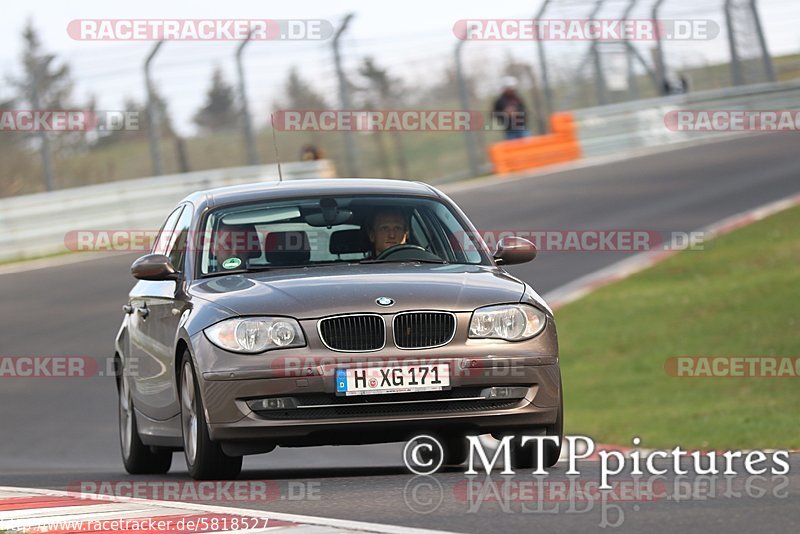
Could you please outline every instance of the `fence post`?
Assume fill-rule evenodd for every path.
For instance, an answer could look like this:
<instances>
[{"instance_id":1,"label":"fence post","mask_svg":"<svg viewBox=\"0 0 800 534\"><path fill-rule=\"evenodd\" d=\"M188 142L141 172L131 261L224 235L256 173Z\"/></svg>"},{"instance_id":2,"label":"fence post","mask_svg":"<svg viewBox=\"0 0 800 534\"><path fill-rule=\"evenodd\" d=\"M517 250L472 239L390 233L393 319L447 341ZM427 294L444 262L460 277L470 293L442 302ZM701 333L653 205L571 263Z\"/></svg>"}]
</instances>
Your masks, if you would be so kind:
<instances>
[{"instance_id":1,"label":"fence post","mask_svg":"<svg viewBox=\"0 0 800 534\"><path fill-rule=\"evenodd\" d=\"M163 174L162 169L160 147L159 148L160 126L160 111L156 109L155 96L150 71L151 63L165 41L160 39L156 44L146 59L144 66L144 72L147 95L148 133L153 171L154 176L158 176Z\"/></svg>"},{"instance_id":2,"label":"fence post","mask_svg":"<svg viewBox=\"0 0 800 534\"><path fill-rule=\"evenodd\" d=\"M544 98L543 114L545 118L544 123L546 128L549 130L549 117L552 113L554 109L552 91L550 83L548 69L546 53L544 46L544 42L543 35L541 31L541 25L537 24L537 47L542 79L542 86ZM551 0L544 0L543 4L538 12L535 16L537 23L543 17L549 5Z\"/></svg>"},{"instance_id":3,"label":"fence post","mask_svg":"<svg viewBox=\"0 0 800 534\"><path fill-rule=\"evenodd\" d=\"M732 12L732 0L725 0L724 8L727 28L728 30L728 41L730 54L731 74L733 84L737 86L744 85L744 81L739 57L737 47Z\"/></svg>"},{"instance_id":4,"label":"fence post","mask_svg":"<svg viewBox=\"0 0 800 534\"><path fill-rule=\"evenodd\" d=\"M595 85L599 105L606 105L608 102L608 97L605 76L603 70L599 47L599 42L597 38L593 39L591 51L594 65ZM603 5L605 0L597 0L594 8L589 17L589 22L594 22Z\"/></svg>"},{"instance_id":5,"label":"fence post","mask_svg":"<svg viewBox=\"0 0 800 534\"><path fill-rule=\"evenodd\" d=\"M337 31L332 42L336 70L339 83L340 104L342 110L351 110L351 105L349 91L349 83L346 77L342 66L341 55L339 47L339 41L341 36L354 16L351 12L344 19L340 27ZM356 143L352 130L343 131L345 143L346 157L350 177L360 177L361 173Z\"/></svg>"},{"instance_id":6,"label":"fence post","mask_svg":"<svg viewBox=\"0 0 800 534\"><path fill-rule=\"evenodd\" d=\"M752 14L754 24L762 54L762 59L764 66L766 77L769 82L776 82L777 78L771 56L768 49L756 2L756 0L750 0L750 7Z\"/></svg>"},{"instance_id":7,"label":"fence post","mask_svg":"<svg viewBox=\"0 0 800 534\"><path fill-rule=\"evenodd\" d=\"M54 184L48 132L44 130L40 130L37 135L40 141L40 153L42 162L45 186L47 191L54 191ZM39 83L40 79L39 72L42 67L46 68L50 61L41 64L37 61L33 66L32 76L31 99L31 104L34 110L40 110Z\"/></svg>"},{"instance_id":8,"label":"fence post","mask_svg":"<svg viewBox=\"0 0 800 534\"><path fill-rule=\"evenodd\" d=\"M466 43L467 35L465 34L457 43L455 49L455 65L460 105L463 111L470 112L469 94L464 76L461 53L463 45ZM465 136L470 177L478 176L480 172L477 158L478 148L471 120L470 125L465 132ZM494 120L491 115L489 121Z\"/></svg>"},{"instance_id":9,"label":"fence post","mask_svg":"<svg viewBox=\"0 0 800 534\"><path fill-rule=\"evenodd\" d=\"M239 92L241 103L242 121L243 131L245 139L247 154L247 160L249 165L259 165L259 159L257 149L253 132L246 90L246 85L243 64L243 52L246 45L250 42L252 34L252 29L237 48L235 56L237 69Z\"/></svg>"},{"instance_id":10,"label":"fence post","mask_svg":"<svg viewBox=\"0 0 800 534\"><path fill-rule=\"evenodd\" d=\"M662 95L667 94L667 84L668 82L666 72L667 72L663 47L661 24L659 18L659 12L661 7L665 0L657 0L652 9L651 19L655 25L656 49L656 78L658 86L656 88L657 94Z\"/></svg>"}]
</instances>

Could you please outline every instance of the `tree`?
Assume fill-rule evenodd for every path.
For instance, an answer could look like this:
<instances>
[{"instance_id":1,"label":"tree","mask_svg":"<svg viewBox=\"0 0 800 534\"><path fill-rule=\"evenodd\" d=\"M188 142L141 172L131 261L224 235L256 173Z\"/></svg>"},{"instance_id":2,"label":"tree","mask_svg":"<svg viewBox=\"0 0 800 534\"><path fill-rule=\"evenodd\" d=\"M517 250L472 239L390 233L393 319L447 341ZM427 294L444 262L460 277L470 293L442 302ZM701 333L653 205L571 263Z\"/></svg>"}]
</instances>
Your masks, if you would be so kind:
<instances>
[{"instance_id":1,"label":"tree","mask_svg":"<svg viewBox=\"0 0 800 534\"><path fill-rule=\"evenodd\" d=\"M299 74L296 68L292 68L289 73L284 90L284 100L273 103L274 109L281 110L314 110L318 111L330 109L323 96L316 92ZM322 153L321 148L323 138L318 131L307 132L307 139L304 143L314 148L318 153ZM300 158L304 157L302 153Z\"/></svg>"},{"instance_id":2,"label":"tree","mask_svg":"<svg viewBox=\"0 0 800 534\"><path fill-rule=\"evenodd\" d=\"M35 164L32 160L32 155L27 146L25 135L14 131L2 131L0 135L2 135L2 143L0 143L0 197L18 194L24 191L25 185L25 177L29 175ZM0 113L11 111L16 108L14 99L0 102Z\"/></svg>"},{"instance_id":3,"label":"tree","mask_svg":"<svg viewBox=\"0 0 800 534\"><path fill-rule=\"evenodd\" d=\"M304 80L300 76L296 69L291 68L285 87L285 103L279 107L286 109L301 110L321 110L330 109L323 96L319 94Z\"/></svg>"},{"instance_id":4,"label":"tree","mask_svg":"<svg viewBox=\"0 0 800 534\"><path fill-rule=\"evenodd\" d=\"M209 132L233 129L238 125L239 115L236 107L233 87L226 82L219 67L215 67L212 76L211 84L207 94L206 104L194 115L194 122L203 130Z\"/></svg>"},{"instance_id":5,"label":"tree","mask_svg":"<svg viewBox=\"0 0 800 534\"><path fill-rule=\"evenodd\" d=\"M11 84L17 88L19 92L18 101L40 109L65 109L70 105L73 86L70 75L69 67L66 63L56 64L56 57L43 51L41 42L31 21L28 22L23 32L24 48L22 56L23 76L18 79L11 79Z\"/></svg>"},{"instance_id":6,"label":"tree","mask_svg":"<svg viewBox=\"0 0 800 534\"><path fill-rule=\"evenodd\" d=\"M368 80L369 84L366 91L367 97L366 104L368 108L380 107L384 109L396 109L399 104L399 92L400 81L391 78L386 68L380 68L371 57L365 57L358 73ZM405 154L405 150L400 132L392 131L391 136L395 151L400 177L408 180L408 172ZM375 136L380 159L386 175L389 176L387 159L380 135Z\"/></svg>"},{"instance_id":7,"label":"tree","mask_svg":"<svg viewBox=\"0 0 800 534\"><path fill-rule=\"evenodd\" d=\"M124 101L123 107L126 114L134 114L137 121L137 128L128 130L124 129L104 132L98 136L96 142L92 145L91 149L100 149L121 142L143 139L148 137L149 120L147 103L141 103L127 96ZM175 134L165 99L154 89L155 112L159 115L159 123L160 127L159 138L174 138Z\"/></svg>"},{"instance_id":8,"label":"tree","mask_svg":"<svg viewBox=\"0 0 800 534\"><path fill-rule=\"evenodd\" d=\"M23 76L17 79L12 78L8 81L18 90L17 103L26 105L29 109L38 110L67 109L71 104L70 100L73 87L67 63L56 64L55 56L44 52L38 35L30 19L23 32L24 44L22 58ZM41 155L46 189L51 190L55 187L51 157L50 134L42 131L35 133ZM62 135L58 142L57 150L70 150L82 145L85 140L83 133L73 133Z\"/></svg>"}]
</instances>

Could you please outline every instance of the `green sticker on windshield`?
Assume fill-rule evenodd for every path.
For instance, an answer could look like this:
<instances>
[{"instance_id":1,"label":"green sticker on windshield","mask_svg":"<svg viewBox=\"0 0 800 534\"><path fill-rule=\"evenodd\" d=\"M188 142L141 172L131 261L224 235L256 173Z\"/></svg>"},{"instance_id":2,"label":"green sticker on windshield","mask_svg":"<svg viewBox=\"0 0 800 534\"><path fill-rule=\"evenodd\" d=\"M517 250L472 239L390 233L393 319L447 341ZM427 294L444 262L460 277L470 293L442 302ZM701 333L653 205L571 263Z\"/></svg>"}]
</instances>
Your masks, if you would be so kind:
<instances>
[{"instance_id":1,"label":"green sticker on windshield","mask_svg":"<svg viewBox=\"0 0 800 534\"><path fill-rule=\"evenodd\" d=\"M230 269L234 269L240 266L242 263L241 259L235 257L225 260L222 264L223 268L230 270Z\"/></svg>"}]
</instances>

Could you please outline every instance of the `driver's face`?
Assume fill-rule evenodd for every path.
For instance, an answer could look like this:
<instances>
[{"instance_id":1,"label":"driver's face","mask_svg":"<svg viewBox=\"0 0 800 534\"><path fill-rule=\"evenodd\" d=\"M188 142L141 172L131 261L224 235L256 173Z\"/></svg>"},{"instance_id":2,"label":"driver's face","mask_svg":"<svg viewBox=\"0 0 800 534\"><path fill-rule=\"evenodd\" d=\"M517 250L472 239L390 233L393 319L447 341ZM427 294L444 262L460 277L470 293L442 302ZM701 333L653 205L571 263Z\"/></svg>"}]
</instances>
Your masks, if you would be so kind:
<instances>
[{"instance_id":1,"label":"driver's face","mask_svg":"<svg viewBox=\"0 0 800 534\"><path fill-rule=\"evenodd\" d=\"M379 255L385 250L393 246L406 243L408 235L404 217L402 215L394 213L386 213L384 214L378 214L369 233L369 238L373 245L375 251L375 255Z\"/></svg>"}]
</instances>

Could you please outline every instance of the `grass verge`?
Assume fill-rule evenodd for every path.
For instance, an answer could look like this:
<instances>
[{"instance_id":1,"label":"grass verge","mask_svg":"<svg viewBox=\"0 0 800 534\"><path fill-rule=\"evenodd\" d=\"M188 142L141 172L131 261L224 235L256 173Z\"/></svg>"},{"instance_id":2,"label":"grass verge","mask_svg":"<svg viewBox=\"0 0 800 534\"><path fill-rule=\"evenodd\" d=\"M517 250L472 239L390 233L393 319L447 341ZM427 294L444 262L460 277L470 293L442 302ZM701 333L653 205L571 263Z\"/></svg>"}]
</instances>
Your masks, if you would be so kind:
<instances>
[{"instance_id":1,"label":"grass verge","mask_svg":"<svg viewBox=\"0 0 800 534\"><path fill-rule=\"evenodd\" d=\"M634 436L642 437L642 447L754 448L759 447L800 448L800 426L796 423L800 406L800 378L680 378L667 375L664 363L672 356L771 356L800 357L800 293L800 208L791 209L707 243L704 251L686 251L628 279L599 290L557 312L565 390L565 429L568 434L584 434L604 443L630 444Z\"/></svg>"}]
</instances>

